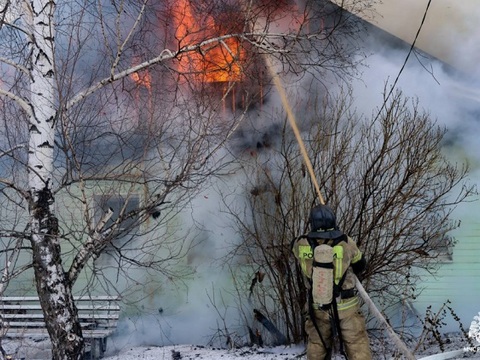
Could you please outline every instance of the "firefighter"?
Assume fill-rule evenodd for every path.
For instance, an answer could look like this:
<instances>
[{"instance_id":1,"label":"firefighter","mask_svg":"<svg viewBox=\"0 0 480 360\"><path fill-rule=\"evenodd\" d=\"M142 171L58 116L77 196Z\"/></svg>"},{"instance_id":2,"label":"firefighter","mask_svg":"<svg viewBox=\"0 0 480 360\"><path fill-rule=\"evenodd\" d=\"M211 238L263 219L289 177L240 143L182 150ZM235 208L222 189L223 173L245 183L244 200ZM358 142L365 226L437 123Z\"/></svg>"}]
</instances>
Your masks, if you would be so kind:
<instances>
[{"instance_id":1,"label":"firefighter","mask_svg":"<svg viewBox=\"0 0 480 360\"><path fill-rule=\"evenodd\" d=\"M368 360L372 358L364 317L360 310L359 299L355 291L355 275L361 274L366 266L366 260L352 239L337 228L335 215L331 208L325 205L320 205L313 208L310 213L310 233L294 240L292 249L306 279L307 288L309 296L306 312L305 330L308 337L307 348L307 360L316 360L331 359L334 340L337 336L341 353L349 360Z\"/></svg>"}]
</instances>

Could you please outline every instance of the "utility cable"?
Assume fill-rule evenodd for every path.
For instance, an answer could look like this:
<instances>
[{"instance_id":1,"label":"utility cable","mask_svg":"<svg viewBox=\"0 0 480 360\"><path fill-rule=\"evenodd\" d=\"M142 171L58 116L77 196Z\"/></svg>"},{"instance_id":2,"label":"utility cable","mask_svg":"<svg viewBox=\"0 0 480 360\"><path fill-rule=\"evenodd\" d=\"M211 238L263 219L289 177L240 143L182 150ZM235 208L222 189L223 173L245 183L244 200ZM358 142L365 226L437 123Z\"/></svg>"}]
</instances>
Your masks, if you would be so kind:
<instances>
[{"instance_id":1,"label":"utility cable","mask_svg":"<svg viewBox=\"0 0 480 360\"><path fill-rule=\"evenodd\" d=\"M271 62L267 56L265 56L266 63L280 97L283 105L287 113L287 117L296 137L302 156L310 175L311 180L315 187L319 200L322 205L325 203L318 184L313 168L297 125L296 120L290 105L283 85ZM414 360L416 359L406 345L395 332L373 302L358 279L356 277L356 287L359 294L375 317L383 323L387 329L387 331L397 347L408 360Z\"/></svg>"},{"instance_id":2,"label":"utility cable","mask_svg":"<svg viewBox=\"0 0 480 360\"><path fill-rule=\"evenodd\" d=\"M432 0L429 0L423 15L422 20L418 29L415 37L412 43L405 59L398 73L390 90L384 100L382 105L373 121L374 123L378 119L382 111L386 106L388 100L392 94L400 78L401 74L402 74L411 55L415 48L416 43L425 22L427 14L429 10Z\"/></svg>"}]
</instances>

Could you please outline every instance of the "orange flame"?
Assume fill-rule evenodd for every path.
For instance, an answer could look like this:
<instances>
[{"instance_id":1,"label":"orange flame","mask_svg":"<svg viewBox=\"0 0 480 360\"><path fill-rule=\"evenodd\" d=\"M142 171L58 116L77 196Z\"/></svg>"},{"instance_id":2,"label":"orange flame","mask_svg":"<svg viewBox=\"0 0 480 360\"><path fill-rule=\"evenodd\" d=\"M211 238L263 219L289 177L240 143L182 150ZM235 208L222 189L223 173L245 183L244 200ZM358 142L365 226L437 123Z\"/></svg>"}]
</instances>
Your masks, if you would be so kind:
<instances>
[{"instance_id":1,"label":"orange flame","mask_svg":"<svg viewBox=\"0 0 480 360\"><path fill-rule=\"evenodd\" d=\"M238 39L234 38L227 38L222 42L218 41L204 46L201 50L185 54L180 56L178 70L185 74L191 74L195 80L203 82L217 82L240 81L242 78L242 71L241 62L245 57L245 51L240 45ZM179 11L175 14L176 28L176 37L180 42L182 46L194 45L202 41L222 35L222 29L211 16L206 16L201 24L198 22L189 0L179 0L177 3Z\"/></svg>"}]
</instances>

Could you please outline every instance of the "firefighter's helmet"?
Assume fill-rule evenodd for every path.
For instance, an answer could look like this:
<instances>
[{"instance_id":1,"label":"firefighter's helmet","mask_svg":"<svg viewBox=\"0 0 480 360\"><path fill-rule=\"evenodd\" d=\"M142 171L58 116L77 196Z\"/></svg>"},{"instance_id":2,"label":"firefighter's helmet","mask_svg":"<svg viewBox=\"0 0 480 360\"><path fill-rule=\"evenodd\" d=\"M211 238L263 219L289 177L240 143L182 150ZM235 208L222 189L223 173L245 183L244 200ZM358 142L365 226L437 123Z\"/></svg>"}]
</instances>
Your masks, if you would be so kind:
<instances>
[{"instance_id":1,"label":"firefighter's helmet","mask_svg":"<svg viewBox=\"0 0 480 360\"><path fill-rule=\"evenodd\" d=\"M329 206L325 205L319 205L311 209L310 216L310 227L311 231L307 236L310 237L325 239L334 239L339 237L343 235L343 232L339 230L338 225L337 227L336 217L333 211Z\"/></svg>"}]
</instances>

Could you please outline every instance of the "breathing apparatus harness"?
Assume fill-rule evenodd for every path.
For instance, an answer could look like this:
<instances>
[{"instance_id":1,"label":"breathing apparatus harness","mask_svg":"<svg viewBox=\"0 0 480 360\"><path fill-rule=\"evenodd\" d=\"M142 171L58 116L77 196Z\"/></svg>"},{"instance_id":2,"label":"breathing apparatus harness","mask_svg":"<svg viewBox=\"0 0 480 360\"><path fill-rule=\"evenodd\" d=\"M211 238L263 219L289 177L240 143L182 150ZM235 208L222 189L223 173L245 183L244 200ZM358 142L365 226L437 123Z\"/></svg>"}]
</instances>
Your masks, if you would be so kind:
<instances>
[{"instance_id":1,"label":"breathing apparatus harness","mask_svg":"<svg viewBox=\"0 0 480 360\"><path fill-rule=\"evenodd\" d=\"M331 319L331 327L333 338L338 337L340 353L348 360L345 352L338 311L337 298L347 298L353 296L353 291L342 291L342 286L346 276L346 270L342 274L338 274L338 262L343 262L343 247L339 244L343 241L347 242L348 238L344 233L340 237L333 239L317 239L304 235L300 238L306 238L311 248L314 255L312 261L312 275L308 280L310 284L310 290L308 293L308 309L309 315L323 345L327 352L326 358L329 359L332 353L332 348L326 342L322 335L315 317L315 310L319 310L328 311ZM323 293L315 297L315 292L319 287L324 287L319 291ZM328 255L322 258L322 255L328 254L328 249L330 249L330 260ZM315 284L317 275L319 283ZM337 262L337 268L333 265ZM317 303L320 298L321 304ZM317 249L322 251L316 251Z\"/></svg>"}]
</instances>

